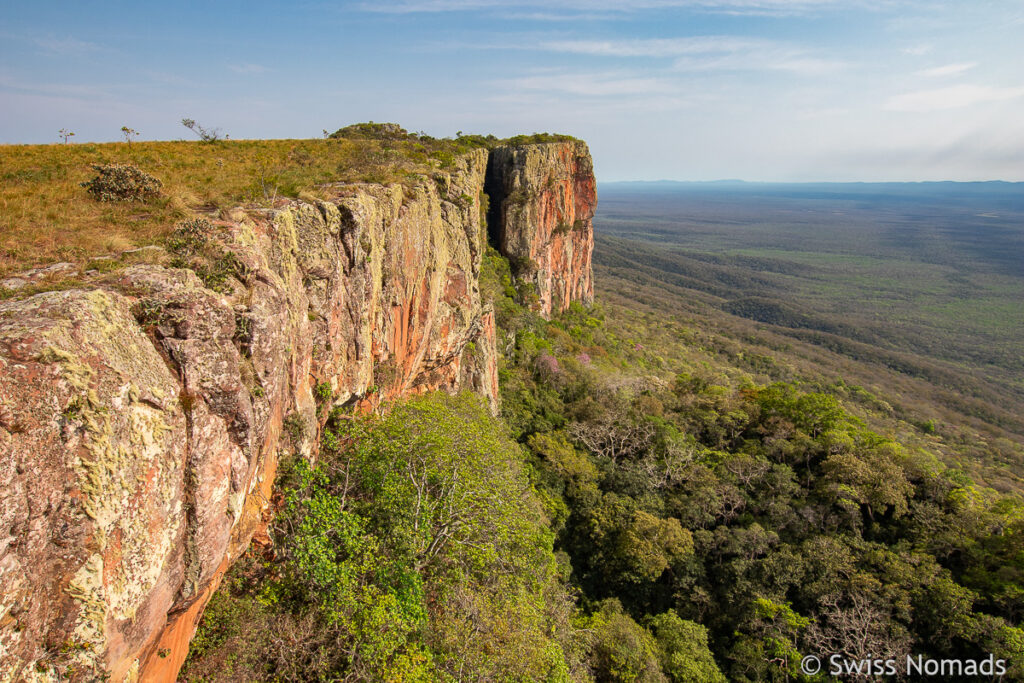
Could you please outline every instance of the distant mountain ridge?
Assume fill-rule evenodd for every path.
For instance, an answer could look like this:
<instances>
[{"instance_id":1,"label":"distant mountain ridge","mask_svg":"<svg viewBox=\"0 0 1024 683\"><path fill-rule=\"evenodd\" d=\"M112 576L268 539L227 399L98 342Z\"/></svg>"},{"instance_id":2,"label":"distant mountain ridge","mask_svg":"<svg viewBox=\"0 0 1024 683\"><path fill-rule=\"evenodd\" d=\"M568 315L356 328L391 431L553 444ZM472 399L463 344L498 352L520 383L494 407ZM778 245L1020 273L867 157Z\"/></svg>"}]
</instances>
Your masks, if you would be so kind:
<instances>
[{"instance_id":1,"label":"distant mountain ridge","mask_svg":"<svg viewBox=\"0 0 1024 683\"><path fill-rule=\"evenodd\" d=\"M998 180L976 181L888 181L884 182L864 181L785 182L775 181L750 181L739 179L717 179L719 180L701 181L654 180L607 181L598 183L598 187L660 187L664 188L681 187L743 187L754 188L799 186L804 187L861 188L868 187L872 188L889 187L895 188L912 187L991 186L1017 189L1024 188L1024 182Z\"/></svg>"},{"instance_id":2,"label":"distant mountain ridge","mask_svg":"<svg viewBox=\"0 0 1024 683\"><path fill-rule=\"evenodd\" d=\"M805 183L759 182L728 179L712 181L628 181L597 183L602 195L629 194L671 195L688 194L721 198L730 194L746 197L764 197L802 199L868 199L885 201L926 200L944 203L961 199L988 199L999 203L992 209L1017 211L1024 208L1024 182L992 181L850 182L819 182Z\"/></svg>"}]
</instances>

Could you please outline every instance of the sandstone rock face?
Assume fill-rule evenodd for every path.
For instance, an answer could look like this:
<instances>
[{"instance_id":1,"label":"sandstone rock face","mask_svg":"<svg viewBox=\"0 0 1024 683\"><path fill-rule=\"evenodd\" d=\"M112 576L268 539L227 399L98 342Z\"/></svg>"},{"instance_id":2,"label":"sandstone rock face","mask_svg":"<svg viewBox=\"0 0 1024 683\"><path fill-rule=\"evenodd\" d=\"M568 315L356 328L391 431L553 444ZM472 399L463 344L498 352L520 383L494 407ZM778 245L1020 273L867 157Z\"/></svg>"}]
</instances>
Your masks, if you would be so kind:
<instances>
[{"instance_id":1,"label":"sandstone rock face","mask_svg":"<svg viewBox=\"0 0 1024 683\"><path fill-rule=\"evenodd\" d=\"M580 141L499 147L492 152L487 181L491 202L491 219L493 234L503 254L508 257L518 278L536 286L539 312L546 317L566 309L572 301L593 302L591 259L593 248L593 230L592 221L597 200L592 161L586 144Z\"/></svg>"},{"instance_id":2,"label":"sandstone rock face","mask_svg":"<svg viewBox=\"0 0 1024 683\"><path fill-rule=\"evenodd\" d=\"M0 491L0 667L4 680L67 680L67 676L90 680L108 671L125 676L139 644L160 631L182 582L183 542L186 533L184 480L189 426L179 398L180 383L133 317L130 302L123 296L105 291L44 293L22 302L0 305Z\"/></svg>"},{"instance_id":3,"label":"sandstone rock face","mask_svg":"<svg viewBox=\"0 0 1024 683\"><path fill-rule=\"evenodd\" d=\"M498 407L494 312L480 300L479 273L484 245L480 215L488 154L480 149L457 159L454 169L408 186L360 184L332 187L333 199L258 213L237 212L219 224L217 242L235 265L236 276L219 292L208 289L193 271L153 265L135 265L91 288L47 293L0 304L0 680L174 681L202 611L227 568L266 523L277 461L284 450L316 458L319 432L332 404L378 410L390 399L424 391L472 389ZM584 166L577 148L536 152L573 170L556 172L564 192L547 200L553 214L589 222L593 199L592 177L587 201ZM561 273L544 279L559 297L590 299L589 236L578 230L581 244L558 242L544 263L572 269L585 263L586 274ZM539 161L525 163L531 188Z\"/></svg>"}]
</instances>

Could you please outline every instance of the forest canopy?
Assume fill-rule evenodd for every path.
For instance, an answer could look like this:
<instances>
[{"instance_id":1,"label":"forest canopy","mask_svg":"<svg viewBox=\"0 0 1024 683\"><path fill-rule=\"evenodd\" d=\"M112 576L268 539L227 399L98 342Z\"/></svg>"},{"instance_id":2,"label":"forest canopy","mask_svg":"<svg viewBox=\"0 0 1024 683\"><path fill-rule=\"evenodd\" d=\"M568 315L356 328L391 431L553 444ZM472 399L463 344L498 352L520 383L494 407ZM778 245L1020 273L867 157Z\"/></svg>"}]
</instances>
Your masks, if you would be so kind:
<instances>
[{"instance_id":1,"label":"forest canopy","mask_svg":"<svg viewBox=\"0 0 1024 683\"><path fill-rule=\"evenodd\" d=\"M988 489L929 450L884 435L868 411L852 412L836 391L812 390L795 382L754 382L749 374L684 362L673 375L664 372L674 351L652 336L636 342L637 319L575 304L550 322L534 314L503 259L491 249L485 258L483 289L496 308L505 356L501 367L502 417L493 419L475 396L434 394L399 403L383 416L358 416L346 408L334 408L324 430L320 460L313 467L297 457L282 471L273 550L251 553L234 568L205 615L184 674L192 680L265 680L821 681L800 670L804 655L905 659L908 654L938 659L1007 659L1011 677L1024 675L1024 506L1019 498Z\"/></svg>"}]
</instances>

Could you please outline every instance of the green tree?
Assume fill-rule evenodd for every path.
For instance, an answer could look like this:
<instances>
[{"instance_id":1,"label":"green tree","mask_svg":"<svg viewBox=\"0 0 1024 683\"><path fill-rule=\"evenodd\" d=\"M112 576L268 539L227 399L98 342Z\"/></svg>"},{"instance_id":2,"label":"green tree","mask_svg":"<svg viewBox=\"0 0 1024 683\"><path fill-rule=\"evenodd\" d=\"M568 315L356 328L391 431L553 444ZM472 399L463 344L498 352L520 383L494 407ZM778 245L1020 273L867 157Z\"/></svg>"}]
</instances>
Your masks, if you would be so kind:
<instances>
[{"instance_id":1,"label":"green tree","mask_svg":"<svg viewBox=\"0 0 1024 683\"><path fill-rule=\"evenodd\" d=\"M708 647L708 638L707 629L699 624L681 619L673 610L658 615L651 620L650 624L658 645L659 658L663 670L674 683L725 683L726 679L719 669Z\"/></svg>"},{"instance_id":2,"label":"green tree","mask_svg":"<svg viewBox=\"0 0 1024 683\"><path fill-rule=\"evenodd\" d=\"M588 619L586 625L592 633L590 660L591 671L597 683L663 683L666 679L660 668L658 660L658 646L650 632L645 629L624 612L618 600L610 599L601 603L599 611Z\"/></svg>"},{"instance_id":3,"label":"green tree","mask_svg":"<svg viewBox=\"0 0 1024 683\"><path fill-rule=\"evenodd\" d=\"M386 416L347 417L337 411L328 428L337 443L348 443L327 467L339 468L333 480L337 495L347 496L346 506L365 521L365 529L380 545L380 553L396 559L387 576L398 599L425 595L427 619L422 641L433 652L435 665L443 671L489 677L499 674L538 679L569 671L571 601L560 582L561 573L552 550L553 536L547 529L542 507L526 475L523 450L509 439L503 425L489 415L479 399L469 394L450 396L440 393L396 404Z\"/></svg>"}]
</instances>

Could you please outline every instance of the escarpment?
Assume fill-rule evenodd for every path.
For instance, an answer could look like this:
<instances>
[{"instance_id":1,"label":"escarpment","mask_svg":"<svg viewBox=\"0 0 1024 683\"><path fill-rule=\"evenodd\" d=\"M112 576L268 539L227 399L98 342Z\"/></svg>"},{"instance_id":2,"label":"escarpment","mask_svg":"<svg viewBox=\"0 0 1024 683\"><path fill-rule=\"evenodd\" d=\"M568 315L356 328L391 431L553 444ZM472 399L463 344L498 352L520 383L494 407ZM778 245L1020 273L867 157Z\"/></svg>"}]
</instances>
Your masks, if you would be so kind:
<instances>
[{"instance_id":1,"label":"escarpment","mask_svg":"<svg viewBox=\"0 0 1024 683\"><path fill-rule=\"evenodd\" d=\"M372 411L413 392L472 389L498 408L494 313L480 297L479 277L486 236L480 214L487 182L491 205L504 206L499 246L514 260L525 254L537 265L528 274L546 314L592 296L590 264L594 186L589 157L581 142L473 151L457 158L452 169L403 185L345 184L330 187L330 201L296 202L275 210L237 212L215 225L215 240L229 274L213 290L191 269L139 264L85 286L0 304L0 680L175 680L204 606L225 572L267 520L277 462L284 453L316 458L320 428L331 406L346 404ZM522 186L530 198L513 206L507 199Z\"/></svg>"},{"instance_id":2,"label":"escarpment","mask_svg":"<svg viewBox=\"0 0 1024 683\"><path fill-rule=\"evenodd\" d=\"M492 153L488 171L487 185L492 198L490 222L493 236L503 254L507 256L517 276L536 287L538 311L546 317L566 309L572 301L593 302L591 260L593 245L592 221L597 202L592 160L586 144L580 141L556 144L499 147Z\"/></svg>"}]
</instances>

